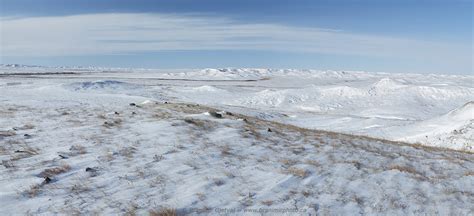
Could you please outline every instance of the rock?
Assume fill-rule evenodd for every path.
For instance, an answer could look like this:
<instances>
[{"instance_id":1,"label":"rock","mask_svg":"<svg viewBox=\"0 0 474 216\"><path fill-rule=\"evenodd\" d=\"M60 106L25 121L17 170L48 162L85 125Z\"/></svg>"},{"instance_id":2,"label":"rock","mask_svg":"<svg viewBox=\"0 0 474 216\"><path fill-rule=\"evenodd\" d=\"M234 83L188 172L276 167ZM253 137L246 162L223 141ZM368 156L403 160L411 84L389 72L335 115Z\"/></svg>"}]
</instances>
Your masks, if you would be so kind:
<instances>
[{"instance_id":1,"label":"rock","mask_svg":"<svg viewBox=\"0 0 474 216\"><path fill-rule=\"evenodd\" d=\"M209 114L214 117L217 118L223 118L223 115L214 111L210 111Z\"/></svg>"},{"instance_id":2,"label":"rock","mask_svg":"<svg viewBox=\"0 0 474 216\"><path fill-rule=\"evenodd\" d=\"M136 104L135 103L131 103L128 105L132 106L136 106Z\"/></svg>"},{"instance_id":3,"label":"rock","mask_svg":"<svg viewBox=\"0 0 474 216\"><path fill-rule=\"evenodd\" d=\"M114 113L115 115L119 115L119 113L115 111Z\"/></svg>"},{"instance_id":4,"label":"rock","mask_svg":"<svg viewBox=\"0 0 474 216\"><path fill-rule=\"evenodd\" d=\"M61 155L57 155L62 158L60 159L67 159L68 157L60 154Z\"/></svg>"},{"instance_id":5,"label":"rock","mask_svg":"<svg viewBox=\"0 0 474 216\"><path fill-rule=\"evenodd\" d=\"M87 172L96 172L97 170L93 168L88 167L84 170Z\"/></svg>"},{"instance_id":6,"label":"rock","mask_svg":"<svg viewBox=\"0 0 474 216\"><path fill-rule=\"evenodd\" d=\"M43 183L43 184L47 184L51 182L53 180L49 177L45 177Z\"/></svg>"},{"instance_id":7,"label":"rock","mask_svg":"<svg viewBox=\"0 0 474 216\"><path fill-rule=\"evenodd\" d=\"M271 128L268 128L267 130L268 132L272 132Z\"/></svg>"}]
</instances>

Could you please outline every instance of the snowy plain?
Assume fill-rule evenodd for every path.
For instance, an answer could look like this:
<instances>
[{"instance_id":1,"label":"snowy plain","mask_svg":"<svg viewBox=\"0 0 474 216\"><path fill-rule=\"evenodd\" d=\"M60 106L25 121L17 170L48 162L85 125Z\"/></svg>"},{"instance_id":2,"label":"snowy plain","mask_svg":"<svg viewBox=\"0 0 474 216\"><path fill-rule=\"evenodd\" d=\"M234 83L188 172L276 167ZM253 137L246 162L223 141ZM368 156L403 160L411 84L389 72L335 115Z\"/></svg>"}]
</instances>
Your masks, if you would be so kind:
<instances>
[{"instance_id":1,"label":"snowy plain","mask_svg":"<svg viewBox=\"0 0 474 216\"><path fill-rule=\"evenodd\" d=\"M102 68L52 68L3 65L0 71L0 157L2 162L0 184L0 214L68 214L73 213L96 214L141 214L168 209L191 214L261 214L306 215L391 214L468 215L474 213L474 148L474 76L369 73L352 71L249 69L162 70Z\"/></svg>"}]
</instances>

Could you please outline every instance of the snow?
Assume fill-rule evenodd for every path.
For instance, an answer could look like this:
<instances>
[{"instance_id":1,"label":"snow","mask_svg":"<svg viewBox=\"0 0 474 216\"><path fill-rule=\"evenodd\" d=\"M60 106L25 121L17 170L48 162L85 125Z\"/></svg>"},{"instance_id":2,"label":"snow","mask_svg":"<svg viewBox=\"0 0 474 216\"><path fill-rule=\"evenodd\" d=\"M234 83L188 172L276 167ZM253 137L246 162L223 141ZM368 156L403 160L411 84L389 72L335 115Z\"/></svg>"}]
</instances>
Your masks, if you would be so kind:
<instances>
[{"instance_id":1,"label":"snow","mask_svg":"<svg viewBox=\"0 0 474 216\"><path fill-rule=\"evenodd\" d=\"M473 132L474 77L470 76L427 75L305 70L250 69L214 69L174 71L115 69L94 69L74 74L60 74L69 68L41 69L15 66L10 69L3 66L0 78L0 191L0 215L45 214L145 214L167 208L175 209L180 213L208 215L226 212L239 215L253 211L267 211L267 215L287 209L282 215L318 214L327 215L369 214L374 215L410 215L414 214L466 215L473 214L474 192L474 158L472 154ZM59 73L38 75L39 71L55 71ZM32 71L32 75L16 73L20 67L22 72ZM216 111L224 116L219 118L209 114ZM44 175L52 179L45 183Z\"/></svg>"}]
</instances>

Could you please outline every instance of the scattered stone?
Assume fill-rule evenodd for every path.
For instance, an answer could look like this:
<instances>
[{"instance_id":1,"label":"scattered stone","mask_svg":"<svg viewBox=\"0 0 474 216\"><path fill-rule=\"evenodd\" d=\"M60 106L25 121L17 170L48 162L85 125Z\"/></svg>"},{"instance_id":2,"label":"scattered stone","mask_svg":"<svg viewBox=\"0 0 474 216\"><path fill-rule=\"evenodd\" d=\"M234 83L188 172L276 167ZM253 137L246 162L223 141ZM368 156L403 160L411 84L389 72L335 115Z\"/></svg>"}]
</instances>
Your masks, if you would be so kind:
<instances>
[{"instance_id":1,"label":"scattered stone","mask_svg":"<svg viewBox=\"0 0 474 216\"><path fill-rule=\"evenodd\" d=\"M114 113L115 115L119 115L119 113L115 111Z\"/></svg>"},{"instance_id":2,"label":"scattered stone","mask_svg":"<svg viewBox=\"0 0 474 216\"><path fill-rule=\"evenodd\" d=\"M135 103L131 103L128 105L132 106L136 106L136 104Z\"/></svg>"},{"instance_id":3,"label":"scattered stone","mask_svg":"<svg viewBox=\"0 0 474 216\"><path fill-rule=\"evenodd\" d=\"M24 134L25 139L26 138L30 138L32 136L28 134Z\"/></svg>"},{"instance_id":4,"label":"scattered stone","mask_svg":"<svg viewBox=\"0 0 474 216\"><path fill-rule=\"evenodd\" d=\"M268 132L272 132L271 128L268 128L267 130Z\"/></svg>"},{"instance_id":5,"label":"scattered stone","mask_svg":"<svg viewBox=\"0 0 474 216\"><path fill-rule=\"evenodd\" d=\"M97 170L93 168L88 167L84 170L87 172L96 172Z\"/></svg>"},{"instance_id":6,"label":"scattered stone","mask_svg":"<svg viewBox=\"0 0 474 216\"><path fill-rule=\"evenodd\" d=\"M158 162L164 159L164 156L162 155L157 155L155 154L153 158L155 162Z\"/></svg>"},{"instance_id":7,"label":"scattered stone","mask_svg":"<svg viewBox=\"0 0 474 216\"><path fill-rule=\"evenodd\" d=\"M220 113L218 113L214 111L210 111L209 114L214 117L217 118L223 118L223 115Z\"/></svg>"},{"instance_id":8,"label":"scattered stone","mask_svg":"<svg viewBox=\"0 0 474 216\"><path fill-rule=\"evenodd\" d=\"M166 101L163 103L168 104L168 102Z\"/></svg>"},{"instance_id":9,"label":"scattered stone","mask_svg":"<svg viewBox=\"0 0 474 216\"><path fill-rule=\"evenodd\" d=\"M226 111L225 114L230 116L234 116L234 114L230 112Z\"/></svg>"},{"instance_id":10,"label":"scattered stone","mask_svg":"<svg viewBox=\"0 0 474 216\"><path fill-rule=\"evenodd\" d=\"M51 182L53 180L49 177L47 175L44 179L43 184L47 184Z\"/></svg>"},{"instance_id":11,"label":"scattered stone","mask_svg":"<svg viewBox=\"0 0 474 216\"><path fill-rule=\"evenodd\" d=\"M132 115L136 115L136 112L132 112Z\"/></svg>"}]
</instances>

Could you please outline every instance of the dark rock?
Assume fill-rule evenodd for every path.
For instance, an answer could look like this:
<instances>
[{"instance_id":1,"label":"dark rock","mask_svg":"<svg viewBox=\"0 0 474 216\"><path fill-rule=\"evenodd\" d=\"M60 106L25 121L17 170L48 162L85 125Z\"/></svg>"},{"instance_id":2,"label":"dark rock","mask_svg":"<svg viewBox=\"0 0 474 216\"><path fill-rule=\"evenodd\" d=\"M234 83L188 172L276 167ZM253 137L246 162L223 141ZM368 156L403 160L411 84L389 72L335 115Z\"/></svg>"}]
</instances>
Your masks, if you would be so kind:
<instances>
[{"instance_id":1,"label":"dark rock","mask_svg":"<svg viewBox=\"0 0 474 216\"><path fill-rule=\"evenodd\" d=\"M47 184L51 182L53 180L49 177L45 177L43 183L43 184Z\"/></svg>"},{"instance_id":2,"label":"dark rock","mask_svg":"<svg viewBox=\"0 0 474 216\"><path fill-rule=\"evenodd\" d=\"M87 172L96 172L96 169L88 167L84 170Z\"/></svg>"},{"instance_id":3,"label":"dark rock","mask_svg":"<svg viewBox=\"0 0 474 216\"><path fill-rule=\"evenodd\" d=\"M223 115L214 111L210 111L209 114L214 117L217 118L223 118Z\"/></svg>"},{"instance_id":4,"label":"dark rock","mask_svg":"<svg viewBox=\"0 0 474 216\"><path fill-rule=\"evenodd\" d=\"M225 114L230 116L234 116L234 114L230 112L226 111Z\"/></svg>"},{"instance_id":5,"label":"dark rock","mask_svg":"<svg viewBox=\"0 0 474 216\"><path fill-rule=\"evenodd\" d=\"M132 112L132 115L136 115L136 112Z\"/></svg>"},{"instance_id":6,"label":"dark rock","mask_svg":"<svg viewBox=\"0 0 474 216\"><path fill-rule=\"evenodd\" d=\"M59 157L61 157L63 159L67 159L68 157L60 154Z\"/></svg>"},{"instance_id":7,"label":"dark rock","mask_svg":"<svg viewBox=\"0 0 474 216\"><path fill-rule=\"evenodd\" d=\"M118 112L114 112L115 115L119 115L119 113Z\"/></svg>"},{"instance_id":8,"label":"dark rock","mask_svg":"<svg viewBox=\"0 0 474 216\"><path fill-rule=\"evenodd\" d=\"M271 128L268 128L267 130L268 132L272 132Z\"/></svg>"},{"instance_id":9,"label":"dark rock","mask_svg":"<svg viewBox=\"0 0 474 216\"><path fill-rule=\"evenodd\" d=\"M132 106L136 106L136 104L135 103L131 103L128 105Z\"/></svg>"},{"instance_id":10,"label":"dark rock","mask_svg":"<svg viewBox=\"0 0 474 216\"><path fill-rule=\"evenodd\" d=\"M29 138L32 136L28 134L24 134L24 137Z\"/></svg>"}]
</instances>

